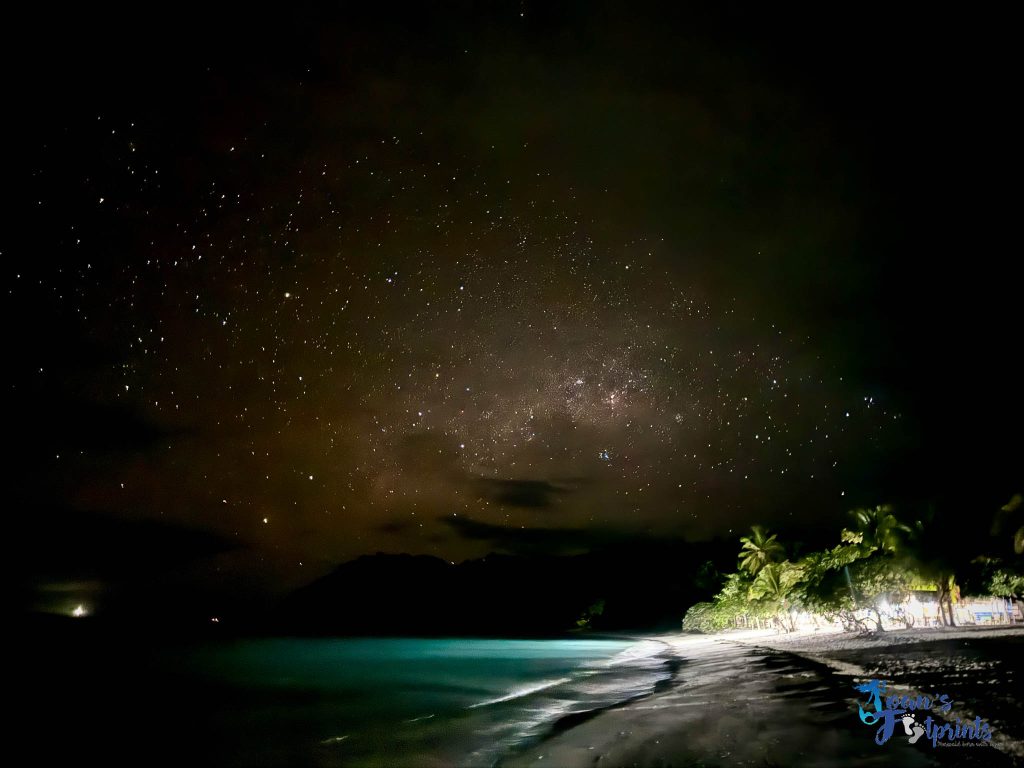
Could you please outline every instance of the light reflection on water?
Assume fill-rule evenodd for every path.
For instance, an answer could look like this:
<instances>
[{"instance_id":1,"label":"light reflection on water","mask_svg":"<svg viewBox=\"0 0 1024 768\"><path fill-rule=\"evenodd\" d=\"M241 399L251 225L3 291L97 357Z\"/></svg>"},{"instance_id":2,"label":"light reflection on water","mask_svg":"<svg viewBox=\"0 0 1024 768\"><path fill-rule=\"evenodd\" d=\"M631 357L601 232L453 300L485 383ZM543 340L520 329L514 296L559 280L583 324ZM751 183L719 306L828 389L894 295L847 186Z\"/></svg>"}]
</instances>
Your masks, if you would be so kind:
<instances>
[{"instance_id":1,"label":"light reflection on water","mask_svg":"<svg viewBox=\"0 0 1024 768\"><path fill-rule=\"evenodd\" d=\"M223 761L228 764L267 759L269 752L284 760L302 760L303 753L316 764L377 765L395 761L455 765L491 765L499 756L542 736L562 716L606 707L652 691L657 683L669 676L661 642L621 639L518 640L373 638L369 639L260 639L197 648L186 657L169 660L172 666L181 664L213 693L207 710L223 737ZM231 706L217 707L218 692L226 695Z\"/></svg>"}]
</instances>

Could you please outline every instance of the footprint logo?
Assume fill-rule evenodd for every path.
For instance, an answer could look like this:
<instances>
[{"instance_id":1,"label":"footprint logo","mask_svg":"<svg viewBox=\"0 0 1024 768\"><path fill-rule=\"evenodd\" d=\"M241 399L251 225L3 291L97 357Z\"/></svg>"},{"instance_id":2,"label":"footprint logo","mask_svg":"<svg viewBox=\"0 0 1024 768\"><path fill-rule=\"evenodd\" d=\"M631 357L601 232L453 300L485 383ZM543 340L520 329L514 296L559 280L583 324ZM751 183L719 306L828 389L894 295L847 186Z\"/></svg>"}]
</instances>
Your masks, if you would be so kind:
<instances>
[{"instance_id":1,"label":"footprint logo","mask_svg":"<svg viewBox=\"0 0 1024 768\"><path fill-rule=\"evenodd\" d=\"M901 719L904 727L905 733L909 738L909 744L915 744L925 732L925 728L917 722L912 715L907 714Z\"/></svg>"}]
</instances>

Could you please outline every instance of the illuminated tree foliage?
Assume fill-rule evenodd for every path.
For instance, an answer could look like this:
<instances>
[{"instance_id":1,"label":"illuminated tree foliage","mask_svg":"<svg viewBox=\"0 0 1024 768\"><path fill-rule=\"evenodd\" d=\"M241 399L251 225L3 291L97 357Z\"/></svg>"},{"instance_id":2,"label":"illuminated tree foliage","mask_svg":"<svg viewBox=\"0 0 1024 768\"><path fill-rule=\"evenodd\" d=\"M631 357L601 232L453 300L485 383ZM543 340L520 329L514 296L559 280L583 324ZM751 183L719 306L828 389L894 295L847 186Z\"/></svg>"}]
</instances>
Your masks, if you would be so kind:
<instances>
[{"instance_id":1,"label":"illuminated tree foliage","mask_svg":"<svg viewBox=\"0 0 1024 768\"><path fill-rule=\"evenodd\" d=\"M741 547L739 568L755 577L767 564L779 562L783 558L785 553L782 545L774 534L769 535L763 527L754 525L752 529L752 534L748 537L740 537Z\"/></svg>"},{"instance_id":2,"label":"illuminated tree foliage","mask_svg":"<svg viewBox=\"0 0 1024 768\"><path fill-rule=\"evenodd\" d=\"M968 545L999 554L978 554L947 534L942 517L930 509L912 524L901 519L890 505L851 510L852 527L840 531L840 543L831 549L810 552L795 562L785 559L786 547L764 528L754 525L750 535L741 537L738 572L726 575L724 586L713 600L692 606L683 620L684 630L708 632L731 627L774 627L789 631L795 630L795 613L802 610L830 621L838 621L849 631L882 631L885 618L913 627L913 618L901 608L914 590L934 592L939 606L941 624L954 624L953 604L960 592L959 574L978 592L1020 600L1024 595L1024 565L1015 550L1020 531L1021 496L1017 495L995 515L989 541L971 540Z\"/></svg>"}]
</instances>

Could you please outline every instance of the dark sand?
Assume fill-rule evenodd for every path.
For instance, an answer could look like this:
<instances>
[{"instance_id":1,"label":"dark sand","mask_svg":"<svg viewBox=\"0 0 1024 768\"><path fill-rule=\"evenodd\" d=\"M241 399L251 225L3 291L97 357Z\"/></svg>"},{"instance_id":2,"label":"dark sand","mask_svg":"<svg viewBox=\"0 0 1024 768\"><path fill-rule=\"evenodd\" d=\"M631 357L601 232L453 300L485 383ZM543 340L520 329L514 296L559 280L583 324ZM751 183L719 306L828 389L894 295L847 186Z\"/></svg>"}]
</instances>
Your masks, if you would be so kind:
<instances>
[{"instance_id":1,"label":"dark sand","mask_svg":"<svg viewBox=\"0 0 1024 768\"><path fill-rule=\"evenodd\" d=\"M902 766L1024 766L1018 748L1024 736L1020 686L1023 679L1024 629L994 637L980 631L965 637L907 640L896 633L864 644L829 641L813 651L813 658L795 653L802 646L791 641L792 651L766 647L773 639L743 638L743 644L726 635L707 638L664 638L677 665L675 677L664 689L627 705L561 722L543 742L502 762L501 767L549 765L570 768L577 766ZM858 694L852 687L870 676L891 680L894 689L949 693L955 702L951 715L962 718L980 715L991 723L998 737L992 746L934 748L923 740L912 746L899 731L883 746L874 744L874 728L861 723L857 715Z\"/></svg>"}]
</instances>

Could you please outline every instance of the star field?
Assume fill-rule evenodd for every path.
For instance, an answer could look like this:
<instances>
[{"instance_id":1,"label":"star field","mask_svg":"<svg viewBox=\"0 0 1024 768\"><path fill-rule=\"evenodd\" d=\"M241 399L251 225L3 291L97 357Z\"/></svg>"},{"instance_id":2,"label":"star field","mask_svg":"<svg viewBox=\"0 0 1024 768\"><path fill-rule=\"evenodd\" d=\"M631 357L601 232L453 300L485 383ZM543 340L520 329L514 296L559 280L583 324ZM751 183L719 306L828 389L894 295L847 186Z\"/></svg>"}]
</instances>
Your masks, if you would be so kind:
<instances>
[{"instance_id":1,"label":"star field","mask_svg":"<svg viewBox=\"0 0 1024 768\"><path fill-rule=\"evenodd\" d=\"M103 163L109 178L82 180L79 217L136 229L140 241L98 275L87 257L38 280L33 291L64 304L79 332L109 346L117 359L96 372L97 399L139 413L162 432L158 449L98 472L88 451L60 457L60 470L88 476L74 493L76 503L116 508L125 514L166 517L298 558L375 547L463 555L487 543L462 542L454 517L499 526L579 529L583 548L588 527L674 535L708 536L725 519L742 524L752 492L775 503L794 485L827 505L843 493L843 462L877 440L898 417L842 381L816 351L815 341L750 313L736 298L703 297L676 278L665 262L684 258L657 236L614 241L579 212L539 200L543 182L491 183L477 169L418 162L396 135L353 157L293 170L268 192L241 183L260 174L264 147L241 138L221 149L226 177L203 178L193 205L161 211L164 173L133 129L97 116L94 139L109 131ZM58 235L68 251L89 253L73 224ZM535 488L529 499L501 491L502 484Z\"/></svg>"},{"instance_id":2,"label":"star field","mask_svg":"<svg viewBox=\"0 0 1024 768\"><path fill-rule=\"evenodd\" d=\"M959 245L941 217L945 172L906 150L904 100L882 57L865 64L817 40L763 37L740 18L668 15L664 20L518 4L491 12L382 19L349 11L295 20L224 19L201 31L174 19L162 35L113 39L97 27L89 44L63 33L49 66L35 72L19 118L17 196L3 240L13 367L7 391L18 454L16 500L35 524L87 515L201 531L231 545L194 568L232 578L299 583L347 558L376 551L432 553L453 561L499 549L535 551L547 531L557 551L584 551L612 540L731 537L755 521L791 528L829 527L854 505L872 505L952 481L1007 475L1015 460L982 433L1018 413L1005 405L1012 380L991 365L1009 354L1009 280L983 280L970 269L995 251Z\"/></svg>"}]
</instances>

